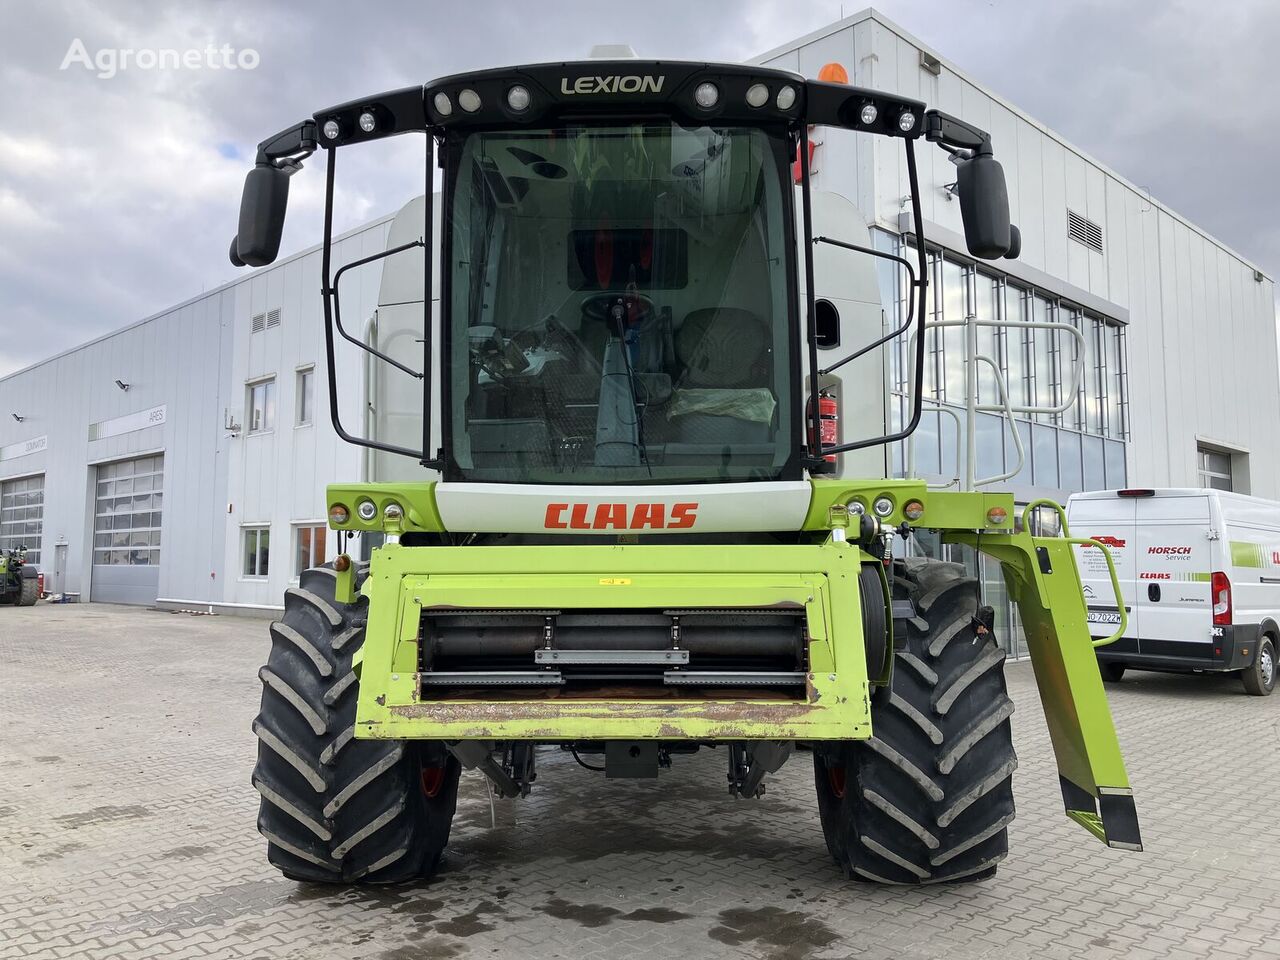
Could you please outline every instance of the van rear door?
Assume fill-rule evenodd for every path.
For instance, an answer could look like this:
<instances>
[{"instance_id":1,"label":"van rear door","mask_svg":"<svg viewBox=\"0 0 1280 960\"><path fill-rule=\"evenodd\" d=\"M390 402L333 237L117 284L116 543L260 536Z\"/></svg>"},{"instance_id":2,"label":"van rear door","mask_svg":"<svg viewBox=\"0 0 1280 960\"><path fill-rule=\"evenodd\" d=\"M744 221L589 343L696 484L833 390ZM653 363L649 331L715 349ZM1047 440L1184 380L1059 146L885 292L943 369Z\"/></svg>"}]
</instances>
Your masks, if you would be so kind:
<instances>
[{"instance_id":1,"label":"van rear door","mask_svg":"<svg viewBox=\"0 0 1280 960\"><path fill-rule=\"evenodd\" d=\"M1108 547L1116 569L1128 615L1128 625L1120 640L1102 649L1108 654L1135 653L1139 651L1139 609L1135 601L1139 587L1136 581L1136 511L1134 499L1109 493L1070 497L1068 504L1068 520L1072 536L1098 540ZM1097 548L1076 547L1075 551L1087 608L1091 635L1096 639L1111 636L1119 622L1119 612L1105 559Z\"/></svg>"},{"instance_id":2,"label":"van rear door","mask_svg":"<svg viewBox=\"0 0 1280 960\"><path fill-rule=\"evenodd\" d=\"M1209 497L1203 495L1161 495L1135 500L1138 537L1135 557L1142 608L1140 653L1145 657L1177 659L1182 667L1211 666L1213 655L1211 599L1212 544L1209 538L1211 521Z\"/></svg>"}]
</instances>

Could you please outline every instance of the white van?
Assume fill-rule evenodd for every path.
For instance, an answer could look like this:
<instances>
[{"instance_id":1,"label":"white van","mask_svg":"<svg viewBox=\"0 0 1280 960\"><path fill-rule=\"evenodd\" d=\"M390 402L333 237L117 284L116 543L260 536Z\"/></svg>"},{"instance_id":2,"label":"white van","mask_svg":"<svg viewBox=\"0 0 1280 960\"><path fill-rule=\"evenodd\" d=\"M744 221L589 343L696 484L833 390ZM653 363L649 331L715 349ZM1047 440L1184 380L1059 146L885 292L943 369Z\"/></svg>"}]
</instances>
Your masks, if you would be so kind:
<instances>
[{"instance_id":1,"label":"white van","mask_svg":"<svg viewBox=\"0 0 1280 960\"><path fill-rule=\"evenodd\" d=\"M1249 694L1268 695L1275 689L1280 626L1280 503L1211 488L1110 490L1071 495L1066 508L1071 536L1097 539L1111 548L1128 614L1128 627L1120 640L1096 650L1104 678L1118 682L1127 667L1178 672L1239 672ZM1094 638L1108 637L1119 622L1119 612L1104 558L1095 547L1075 547Z\"/></svg>"}]
</instances>

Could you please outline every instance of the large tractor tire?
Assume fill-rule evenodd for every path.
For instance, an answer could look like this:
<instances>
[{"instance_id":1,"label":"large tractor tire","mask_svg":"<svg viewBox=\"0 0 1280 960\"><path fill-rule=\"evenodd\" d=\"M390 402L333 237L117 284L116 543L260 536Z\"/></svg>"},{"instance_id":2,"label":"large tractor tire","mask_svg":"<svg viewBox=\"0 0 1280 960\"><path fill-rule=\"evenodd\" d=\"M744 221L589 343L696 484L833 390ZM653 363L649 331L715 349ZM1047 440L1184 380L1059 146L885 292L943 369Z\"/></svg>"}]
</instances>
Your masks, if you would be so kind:
<instances>
[{"instance_id":1,"label":"large tractor tire","mask_svg":"<svg viewBox=\"0 0 1280 960\"><path fill-rule=\"evenodd\" d=\"M350 883L395 883L429 876L437 869L455 810L460 766L438 743L354 739L357 684L351 657L364 643L367 599L348 605L335 601L335 572L327 566L303 572L299 586L286 591L284 618L270 626L272 646L267 664L258 672L263 684L260 712L252 727L260 742L252 783L261 795L258 830L268 840L268 860L290 879L309 882ZM359 580L368 574L362 565Z\"/></svg>"},{"instance_id":2,"label":"large tractor tire","mask_svg":"<svg viewBox=\"0 0 1280 960\"><path fill-rule=\"evenodd\" d=\"M895 563L895 598L913 600L917 614L897 637L891 687L878 690L872 700L872 740L832 743L814 754L819 813L828 848L848 877L869 882L915 884L986 879L1007 852L1007 827L1014 817L1012 775L1016 765L1009 724L1014 705L1008 696L1002 667L1006 656L992 633L978 626L977 584L959 564L915 558Z\"/></svg>"},{"instance_id":3,"label":"large tractor tire","mask_svg":"<svg viewBox=\"0 0 1280 960\"><path fill-rule=\"evenodd\" d=\"M16 601L19 606L32 606L36 604L39 598L39 582L37 578L32 577L30 578L22 578L21 583L21 588Z\"/></svg>"}]
</instances>

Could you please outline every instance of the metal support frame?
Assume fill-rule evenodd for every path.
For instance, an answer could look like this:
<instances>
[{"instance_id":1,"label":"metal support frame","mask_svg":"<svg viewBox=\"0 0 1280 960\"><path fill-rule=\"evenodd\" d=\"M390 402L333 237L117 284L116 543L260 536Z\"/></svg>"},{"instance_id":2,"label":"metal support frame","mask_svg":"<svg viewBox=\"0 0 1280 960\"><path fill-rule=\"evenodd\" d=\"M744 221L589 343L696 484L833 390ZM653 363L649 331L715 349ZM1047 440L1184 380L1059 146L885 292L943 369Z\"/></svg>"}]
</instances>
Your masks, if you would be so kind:
<instances>
[{"instance_id":1,"label":"metal support frame","mask_svg":"<svg viewBox=\"0 0 1280 960\"><path fill-rule=\"evenodd\" d=\"M331 423L339 437L355 445L415 459L425 467L439 469L439 458L429 457L430 441L432 370L431 248L433 210L431 187L431 171L434 154L434 140L428 131L425 152L428 188L425 202L426 218L423 238L344 264L336 274L332 274L332 235L336 155L336 150L330 149L327 154L322 254L322 301L324 317L326 362ZM423 371L416 371L350 334L341 324L338 284L347 270L404 252L420 245L424 252L424 306ZM423 446L418 450L352 434L343 426L339 409L334 327L343 338L372 356L423 382Z\"/></svg>"},{"instance_id":2,"label":"metal support frame","mask_svg":"<svg viewBox=\"0 0 1280 960\"><path fill-rule=\"evenodd\" d=\"M901 258L863 247L812 235L811 198L806 129L802 130L800 158L802 179L803 232L807 289L808 347L812 400L808 405L807 416L811 446L809 461L818 463L824 457L873 446L888 444L909 438L917 428L922 414L922 394L924 363L924 343L919 334L923 331L928 283L927 270L927 254L922 243L918 247L917 254L919 275L910 274L915 300L916 340L914 385L911 417L900 431L828 447L822 447L816 400L820 376L894 338L906 329L906 324L825 371L817 365L816 296L813 277L813 248L815 243L822 242L905 263ZM911 196L919 197L918 173L913 141L907 138L904 142ZM923 237L923 219L918 202L912 205L917 235Z\"/></svg>"}]
</instances>

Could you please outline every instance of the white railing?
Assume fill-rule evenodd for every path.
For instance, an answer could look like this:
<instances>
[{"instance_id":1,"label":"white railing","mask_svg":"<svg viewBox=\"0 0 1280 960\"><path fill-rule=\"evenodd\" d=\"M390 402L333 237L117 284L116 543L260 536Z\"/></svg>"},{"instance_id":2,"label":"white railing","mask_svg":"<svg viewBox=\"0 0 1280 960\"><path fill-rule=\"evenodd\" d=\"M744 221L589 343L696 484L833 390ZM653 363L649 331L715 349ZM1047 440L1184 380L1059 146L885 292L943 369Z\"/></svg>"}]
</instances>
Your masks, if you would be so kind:
<instances>
[{"instance_id":1,"label":"white railing","mask_svg":"<svg viewBox=\"0 0 1280 960\"><path fill-rule=\"evenodd\" d=\"M937 401L927 400L935 412L949 414L957 423L957 477L935 487L941 490L958 484L961 490L971 491L983 486L1008 480L1018 475L1026 465L1026 452L1014 415L1057 415L1065 412L1076 402L1084 376L1086 342L1082 332L1070 324L1053 321L1018 321L980 320L972 314L961 320L925 322L924 329L964 328L965 338L966 379L965 418L963 425L955 410ZM996 359L978 352L977 330L980 326L1008 330L1032 329L1061 330L1075 338L1076 344L1070 387L1063 392L1064 401L1052 406L1010 404L1007 381ZM978 413L998 413L1012 435L1017 462L1013 469L1000 474L979 479L976 475L977 417ZM978 363L986 364L993 376L1000 402L996 404L978 403ZM915 434L907 439L906 475L915 477ZM908 343L908 357L915 355L917 332L913 332ZM963 436L964 456L959 455Z\"/></svg>"}]
</instances>

